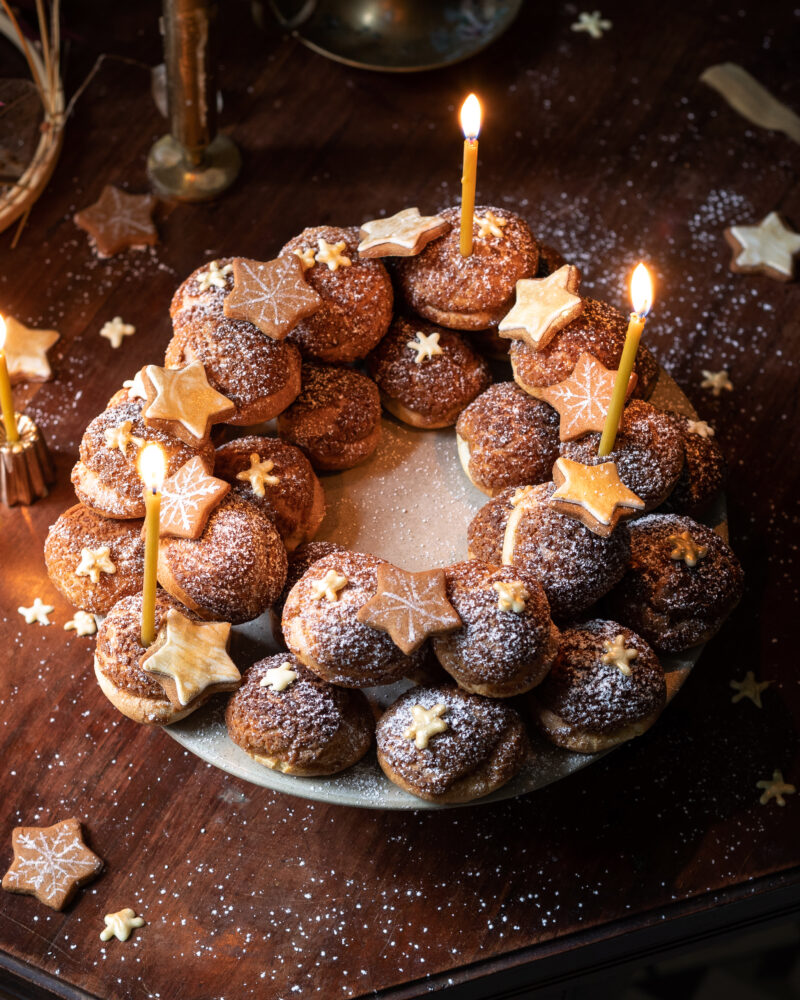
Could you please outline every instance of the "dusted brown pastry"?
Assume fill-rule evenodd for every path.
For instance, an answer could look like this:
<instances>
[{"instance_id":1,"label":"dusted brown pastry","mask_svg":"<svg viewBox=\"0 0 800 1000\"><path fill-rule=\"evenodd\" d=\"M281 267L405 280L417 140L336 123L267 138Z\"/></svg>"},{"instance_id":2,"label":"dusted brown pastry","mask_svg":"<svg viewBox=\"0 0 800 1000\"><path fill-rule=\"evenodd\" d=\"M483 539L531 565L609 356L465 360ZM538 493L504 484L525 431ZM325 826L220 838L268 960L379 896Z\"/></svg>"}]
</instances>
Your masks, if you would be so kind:
<instances>
[{"instance_id":1,"label":"dusted brown pastry","mask_svg":"<svg viewBox=\"0 0 800 1000\"><path fill-rule=\"evenodd\" d=\"M492 381L488 365L460 334L428 323L397 316L389 331L367 358L368 370L378 386L382 403L387 410L404 422L416 427L439 428L455 424L459 414Z\"/></svg>"},{"instance_id":2,"label":"dusted brown pastry","mask_svg":"<svg viewBox=\"0 0 800 1000\"><path fill-rule=\"evenodd\" d=\"M348 369L305 362L302 369L303 388L299 397L278 419L278 433L281 438L302 449L317 470L346 470L366 459L376 448L380 439L380 398L375 382L358 372Z\"/></svg>"},{"instance_id":3,"label":"dusted brown pastry","mask_svg":"<svg viewBox=\"0 0 800 1000\"><path fill-rule=\"evenodd\" d=\"M650 511L661 505L671 493L681 473L684 459L684 439L679 422L673 414L656 408L641 400L633 399L625 406L612 450L607 456L599 457L598 452L601 435L595 432L586 434L579 438L561 443L561 455L588 466L614 461L620 480L645 503L645 510Z\"/></svg>"},{"instance_id":4,"label":"dusted brown pastry","mask_svg":"<svg viewBox=\"0 0 800 1000\"><path fill-rule=\"evenodd\" d=\"M741 598L743 587L743 573L735 554L714 530L687 517L670 514L652 514L632 523L630 527L631 549L630 565L625 575L608 597L608 607L612 616L642 635L657 651L676 653L707 641L714 635Z\"/></svg>"},{"instance_id":5,"label":"dusted brown pastry","mask_svg":"<svg viewBox=\"0 0 800 1000\"><path fill-rule=\"evenodd\" d=\"M435 637L432 641L434 653L443 667L464 690L494 698L502 698L522 694L541 682L550 667L558 645L558 632L550 617L550 610L544 591L536 578L513 567L498 567L474 560L456 564L446 569L447 597L461 618L461 627L446 635Z\"/></svg>"},{"instance_id":6,"label":"dusted brown pastry","mask_svg":"<svg viewBox=\"0 0 800 1000\"><path fill-rule=\"evenodd\" d=\"M325 683L290 653L281 653L256 662L245 673L242 687L231 697L226 710L225 719L230 738L258 763L284 773L303 776L316 776L333 774L348 768L362 758L373 742L374 718L366 697L359 691L338 687Z\"/></svg>"},{"instance_id":7,"label":"dusted brown pastry","mask_svg":"<svg viewBox=\"0 0 800 1000\"><path fill-rule=\"evenodd\" d=\"M274 438L247 436L232 441L219 447L216 452L215 475L231 483L234 492L252 503L272 520L288 551L313 538L325 514L325 498L323 490L307 458L299 449Z\"/></svg>"},{"instance_id":8,"label":"dusted brown pastry","mask_svg":"<svg viewBox=\"0 0 800 1000\"><path fill-rule=\"evenodd\" d=\"M521 341L513 341L510 354L515 381L527 392L532 387L549 386L567 379L583 353L588 352L609 369L618 370L629 319L609 304L585 297L583 313L555 335L545 347L536 351ZM637 397L646 399L651 394L658 376L658 365L647 349L640 346L634 368L638 378L633 394Z\"/></svg>"},{"instance_id":9,"label":"dusted brown pastry","mask_svg":"<svg viewBox=\"0 0 800 1000\"><path fill-rule=\"evenodd\" d=\"M465 258L460 253L460 208L452 206L439 214L454 225L449 233L430 243L418 256L398 259L394 265L399 289L412 310L432 322L443 326L465 330L483 330L497 323L511 309L517 280L536 276L539 263L539 248L528 226L520 217L505 209L482 206L475 209L474 237L472 254Z\"/></svg>"},{"instance_id":10,"label":"dusted brown pastry","mask_svg":"<svg viewBox=\"0 0 800 1000\"><path fill-rule=\"evenodd\" d=\"M725 458L715 439L713 429L703 421L698 421L675 414L683 432L684 465L677 482L665 505L668 510L696 517L703 513L723 488L727 472Z\"/></svg>"},{"instance_id":11,"label":"dusted brown pastry","mask_svg":"<svg viewBox=\"0 0 800 1000\"><path fill-rule=\"evenodd\" d=\"M305 357L331 363L346 363L365 357L386 332L392 317L393 298L392 285L385 267L380 260L363 258L358 256L359 231L357 227L321 226L307 229L286 243L278 255L285 256L297 252L306 267L305 276L308 285L322 297L324 303L314 314L299 322L289 335Z\"/></svg>"},{"instance_id":12,"label":"dusted brown pastry","mask_svg":"<svg viewBox=\"0 0 800 1000\"><path fill-rule=\"evenodd\" d=\"M44 551L48 575L56 587L74 607L101 615L107 614L120 599L140 592L143 584L144 544L141 536L142 520L116 520L101 516L79 503L66 510L49 529Z\"/></svg>"},{"instance_id":13,"label":"dusted brown pastry","mask_svg":"<svg viewBox=\"0 0 800 1000\"><path fill-rule=\"evenodd\" d=\"M596 535L575 518L559 513L548 502L554 490L552 482L535 486L505 490L483 507L470 524L468 531L469 556L486 562L510 565L537 578L543 586L554 617L558 620L569 620L593 604L621 579L628 562L630 547L628 527L620 524L608 538Z\"/></svg>"},{"instance_id":14,"label":"dusted brown pastry","mask_svg":"<svg viewBox=\"0 0 800 1000\"><path fill-rule=\"evenodd\" d=\"M493 496L505 488L543 482L550 479L553 465L559 453L559 417L549 405L526 394L513 381L493 384L462 412L456 425L457 445L462 467L473 484L489 496Z\"/></svg>"},{"instance_id":15,"label":"dusted brown pastry","mask_svg":"<svg viewBox=\"0 0 800 1000\"><path fill-rule=\"evenodd\" d=\"M196 539L172 537L161 538L158 559L158 581L164 589L203 618L236 624L252 620L262 614L280 596L286 577L287 555L278 533L270 519L249 502L231 493L212 512L201 536Z\"/></svg>"},{"instance_id":16,"label":"dusted brown pastry","mask_svg":"<svg viewBox=\"0 0 800 1000\"><path fill-rule=\"evenodd\" d=\"M583 753L594 753L608 749L642 734L656 721L666 702L666 687L663 669L657 657L641 637L615 622L595 619L563 632L555 661L545 680L530 696L533 715L543 733L549 740L562 748Z\"/></svg>"},{"instance_id":17,"label":"dusted brown pastry","mask_svg":"<svg viewBox=\"0 0 800 1000\"><path fill-rule=\"evenodd\" d=\"M79 460L72 470L72 483L79 500L97 512L111 518L130 519L144 517L143 483L137 469L138 453L145 444L159 443L166 457L166 476L171 476L186 462L198 454L210 470L213 465L213 447L209 442L196 450L172 435L145 425L142 415L142 401L138 399L125 399L123 390L113 398L121 400L108 407L88 425L80 444Z\"/></svg>"},{"instance_id":18,"label":"dusted brown pastry","mask_svg":"<svg viewBox=\"0 0 800 1000\"><path fill-rule=\"evenodd\" d=\"M387 633L361 623L357 617L358 612L378 590L377 571L383 561L372 555L345 551L326 556L314 563L295 585L286 598L282 618L282 630L287 647L307 666L325 681L347 687L363 687L391 682L415 671L422 661L423 651L407 657L397 647Z\"/></svg>"},{"instance_id":19,"label":"dusted brown pastry","mask_svg":"<svg viewBox=\"0 0 800 1000\"><path fill-rule=\"evenodd\" d=\"M490 794L511 780L521 769L529 748L528 738L519 715L508 704L465 692L453 686L414 687L391 705L379 720L376 733L379 765L390 780L411 794L428 801L443 803L467 802Z\"/></svg>"}]
</instances>

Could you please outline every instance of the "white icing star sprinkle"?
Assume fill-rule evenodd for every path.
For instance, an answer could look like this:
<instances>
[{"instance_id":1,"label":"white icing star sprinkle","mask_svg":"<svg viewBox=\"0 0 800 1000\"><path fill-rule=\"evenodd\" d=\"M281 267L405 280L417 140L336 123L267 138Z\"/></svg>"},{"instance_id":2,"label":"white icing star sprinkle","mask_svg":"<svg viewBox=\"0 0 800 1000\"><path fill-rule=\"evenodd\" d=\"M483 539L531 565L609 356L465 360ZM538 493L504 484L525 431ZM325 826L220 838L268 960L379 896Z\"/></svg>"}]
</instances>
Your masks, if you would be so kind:
<instances>
[{"instance_id":1,"label":"white icing star sprinkle","mask_svg":"<svg viewBox=\"0 0 800 1000\"><path fill-rule=\"evenodd\" d=\"M501 611L519 614L525 610L525 603L529 596L529 592L522 581L516 580L514 581L497 581L493 583L493 589L498 593L498 607Z\"/></svg>"},{"instance_id":2,"label":"white icing star sprinkle","mask_svg":"<svg viewBox=\"0 0 800 1000\"><path fill-rule=\"evenodd\" d=\"M733 385L726 370L715 372L708 370L702 370L701 372L703 379L700 386L710 390L714 396L720 396L723 390L730 391L733 389Z\"/></svg>"},{"instance_id":3,"label":"white icing star sprinkle","mask_svg":"<svg viewBox=\"0 0 800 1000\"><path fill-rule=\"evenodd\" d=\"M348 581L346 577L332 569L327 571L325 577L311 582L312 592L312 600L319 601L324 597L327 601L334 602L338 600L338 592L345 587Z\"/></svg>"},{"instance_id":4,"label":"white icing star sprinkle","mask_svg":"<svg viewBox=\"0 0 800 1000\"><path fill-rule=\"evenodd\" d=\"M265 485L273 486L278 485L280 481L279 477L271 474L275 463L269 459L261 460L259 454L254 452L250 456L250 467L236 474L237 480L249 482L254 493L262 499L265 495Z\"/></svg>"},{"instance_id":5,"label":"white icing star sprinkle","mask_svg":"<svg viewBox=\"0 0 800 1000\"><path fill-rule=\"evenodd\" d=\"M127 420L116 427L106 429L104 433L105 442L106 446L112 450L117 449L127 458L127 449L129 445L134 444L137 449L143 447L145 443L144 439L131 434L132 425L132 421Z\"/></svg>"},{"instance_id":6,"label":"white icing star sprinkle","mask_svg":"<svg viewBox=\"0 0 800 1000\"><path fill-rule=\"evenodd\" d=\"M335 271L340 267L346 267L351 266L352 262L343 252L346 248L346 242L340 241L335 244L329 244L324 238L318 238L318 249L316 253L316 263L327 264L329 270Z\"/></svg>"},{"instance_id":7,"label":"white icing star sprinkle","mask_svg":"<svg viewBox=\"0 0 800 1000\"><path fill-rule=\"evenodd\" d=\"M75 630L77 636L87 636L95 634L97 630L97 626L96 621L93 615L81 610L77 610L72 619L66 622L63 626L64 630Z\"/></svg>"},{"instance_id":8,"label":"white icing star sprinkle","mask_svg":"<svg viewBox=\"0 0 800 1000\"><path fill-rule=\"evenodd\" d=\"M197 275L197 279L200 291L207 291L210 287L223 288L227 287L227 276L232 273L233 268L231 264L227 264L220 268L216 260L211 262L206 270Z\"/></svg>"},{"instance_id":9,"label":"white icing star sprinkle","mask_svg":"<svg viewBox=\"0 0 800 1000\"><path fill-rule=\"evenodd\" d=\"M624 635L618 634L612 642L608 640L603 640L604 653L601 659L604 664L616 666L624 676L630 676L632 671L629 663L638 658L638 650L631 648L626 648Z\"/></svg>"},{"instance_id":10,"label":"white icing star sprinkle","mask_svg":"<svg viewBox=\"0 0 800 1000\"><path fill-rule=\"evenodd\" d=\"M730 687L737 692L732 696L731 701L734 705L744 698L749 698L760 710L763 706L761 700L761 692L771 685L774 681L757 682L753 671L748 671L742 681L730 680Z\"/></svg>"},{"instance_id":11,"label":"white icing star sprinkle","mask_svg":"<svg viewBox=\"0 0 800 1000\"><path fill-rule=\"evenodd\" d=\"M298 676L296 671L292 669L292 665L288 661L283 663L278 667L267 669L265 676L259 681L259 686L263 687L267 687L271 690L281 692L292 684Z\"/></svg>"},{"instance_id":12,"label":"white icing star sprinkle","mask_svg":"<svg viewBox=\"0 0 800 1000\"><path fill-rule=\"evenodd\" d=\"M783 795L794 794L797 787L784 781L781 770L774 770L773 775L771 780L761 780L756 783L756 787L764 791L759 800L760 804L765 805L773 798L778 806L785 806L786 803Z\"/></svg>"},{"instance_id":13,"label":"white icing star sprinkle","mask_svg":"<svg viewBox=\"0 0 800 1000\"><path fill-rule=\"evenodd\" d=\"M295 249L293 252L301 261L304 270L308 270L314 266L316 261L316 250L312 248L306 248L302 249Z\"/></svg>"},{"instance_id":14,"label":"white icing star sprinkle","mask_svg":"<svg viewBox=\"0 0 800 1000\"><path fill-rule=\"evenodd\" d=\"M134 910L130 908L124 908L123 910L104 916L105 927L100 936L101 941L106 942L115 937L121 942L127 941L133 929L146 925L144 919L136 915Z\"/></svg>"},{"instance_id":15,"label":"white icing star sprinkle","mask_svg":"<svg viewBox=\"0 0 800 1000\"><path fill-rule=\"evenodd\" d=\"M474 222L478 225L479 229L478 237L485 238L490 235L499 238L503 238L504 234L503 230L508 223L507 219L495 215L491 210L487 210L486 214L482 217L474 215Z\"/></svg>"},{"instance_id":16,"label":"white icing star sprinkle","mask_svg":"<svg viewBox=\"0 0 800 1000\"><path fill-rule=\"evenodd\" d=\"M21 606L17 609L19 614L23 615L27 624L38 623L45 625L50 625L49 614L54 611L54 606L45 605L38 596L31 607L26 607Z\"/></svg>"},{"instance_id":17,"label":"white icing star sprinkle","mask_svg":"<svg viewBox=\"0 0 800 1000\"><path fill-rule=\"evenodd\" d=\"M142 378L142 372L141 370L136 373L133 379L123 381L123 388L127 389L129 398L134 398L146 400L147 395Z\"/></svg>"},{"instance_id":18,"label":"white icing star sprinkle","mask_svg":"<svg viewBox=\"0 0 800 1000\"><path fill-rule=\"evenodd\" d=\"M105 323L100 331L100 336L108 340L114 349L118 349L121 345L124 337L130 336L135 333L135 326L124 322L120 316L115 316L112 320Z\"/></svg>"},{"instance_id":19,"label":"white icing star sprinkle","mask_svg":"<svg viewBox=\"0 0 800 1000\"><path fill-rule=\"evenodd\" d=\"M80 577L88 576L93 584L99 583L101 573L112 575L116 573L116 567L110 557L110 549L108 545L97 549L82 548L80 561L75 570L75 575Z\"/></svg>"},{"instance_id":20,"label":"white icing star sprinkle","mask_svg":"<svg viewBox=\"0 0 800 1000\"><path fill-rule=\"evenodd\" d=\"M443 350L439 345L440 334L437 331L427 335L418 330L415 335L417 339L407 341L406 346L410 349L416 351L415 363L420 364L427 360L431 360L434 355L443 355Z\"/></svg>"},{"instance_id":21,"label":"white icing star sprinkle","mask_svg":"<svg viewBox=\"0 0 800 1000\"><path fill-rule=\"evenodd\" d=\"M428 710L421 705L417 704L411 708L412 724L404 730L403 736L407 739L414 739L416 749L426 749L431 737L447 730L449 725L442 717L448 709L444 703L438 703Z\"/></svg>"},{"instance_id":22,"label":"white icing star sprinkle","mask_svg":"<svg viewBox=\"0 0 800 1000\"><path fill-rule=\"evenodd\" d=\"M611 21L603 17L599 9L592 12L583 12L579 13L577 21L571 24L571 30L577 32L585 32L595 39L600 39L605 31L610 30L613 25Z\"/></svg>"},{"instance_id":23,"label":"white icing star sprinkle","mask_svg":"<svg viewBox=\"0 0 800 1000\"><path fill-rule=\"evenodd\" d=\"M706 438L714 437L715 432L712 426L705 421L701 420L696 421L689 419L687 422L687 432Z\"/></svg>"}]
</instances>

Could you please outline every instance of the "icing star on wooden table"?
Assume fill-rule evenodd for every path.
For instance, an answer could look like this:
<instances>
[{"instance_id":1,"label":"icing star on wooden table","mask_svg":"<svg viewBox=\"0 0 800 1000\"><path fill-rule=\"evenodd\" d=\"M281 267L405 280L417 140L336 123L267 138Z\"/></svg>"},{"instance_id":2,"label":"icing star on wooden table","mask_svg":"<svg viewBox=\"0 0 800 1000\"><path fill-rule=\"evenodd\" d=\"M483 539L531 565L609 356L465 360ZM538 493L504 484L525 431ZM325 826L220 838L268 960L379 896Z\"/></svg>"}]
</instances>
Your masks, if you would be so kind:
<instances>
[{"instance_id":1,"label":"icing star on wooden table","mask_svg":"<svg viewBox=\"0 0 800 1000\"><path fill-rule=\"evenodd\" d=\"M74 612L74 617L63 625L64 630L74 630L78 637L95 635L97 628L96 619L93 615L81 610Z\"/></svg>"},{"instance_id":2,"label":"icing star on wooden table","mask_svg":"<svg viewBox=\"0 0 800 1000\"><path fill-rule=\"evenodd\" d=\"M318 601L324 599L330 602L334 602L338 600L339 591L343 589L347 584L347 577L330 568L323 579L311 581L312 595L312 600Z\"/></svg>"},{"instance_id":3,"label":"icing star on wooden table","mask_svg":"<svg viewBox=\"0 0 800 1000\"><path fill-rule=\"evenodd\" d=\"M613 23L608 19L603 17L599 9L592 12L583 12L579 13L577 21L572 23L570 27L572 31L579 32L584 32L594 39L601 39L604 33L613 27Z\"/></svg>"},{"instance_id":4,"label":"icing star on wooden table","mask_svg":"<svg viewBox=\"0 0 800 1000\"><path fill-rule=\"evenodd\" d=\"M417 256L427 244L443 235L451 229L451 224L439 215L422 217L416 206L401 211L392 216L366 222L360 227L359 257L376 258L388 256Z\"/></svg>"},{"instance_id":5,"label":"icing star on wooden table","mask_svg":"<svg viewBox=\"0 0 800 1000\"><path fill-rule=\"evenodd\" d=\"M125 908L114 913L104 915L105 928L100 934L100 941L107 942L113 937L122 942L128 941L133 929L138 929L145 925L144 919L137 915L133 909Z\"/></svg>"},{"instance_id":6,"label":"icing star on wooden table","mask_svg":"<svg viewBox=\"0 0 800 1000\"><path fill-rule=\"evenodd\" d=\"M698 545L688 530L679 533L671 534L666 540L671 547L670 558L675 561L684 561L687 566L693 568L708 554L708 547L704 545Z\"/></svg>"},{"instance_id":7,"label":"icing star on wooden table","mask_svg":"<svg viewBox=\"0 0 800 1000\"><path fill-rule=\"evenodd\" d=\"M341 267L348 267L352 265L351 259L342 252L346 249L346 241L340 241L334 244L328 243L325 239L320 237L317 241L318 243L318 249L315 256L316 263L326 264L330 270L334 271Z\"/></svg>"},{"instance_id":8,"label":"icing star on wooden table","mask_svg":"<svg viewBox=\"0 0 800 1000\"><path fill-rule=\"evenodd\" d=\"M151 217L157 201L153 195L137 195L129 194L111 185L106 185L96 203L74 214L74 222L93 238L99 257L109 257L126 248L154 245L158 242L158 236Z\"/></svg>"},{"instance_id":9,"label":"icing star on wooden table","mask_svg":"<svg viewBox=\"0 0 800 1000\"><path fill-rule=\"evenodd\" d=\"M235 259L233 266L234 286L223 305L224 314L230 318L249 321L263 333L275 340L284 339L299 322L317 312L323 304L323 298L305 281L303 264L295 254L264 263L242 258Z\"/></svg>"},{"instance_id":10,"label":"icing star on wooden table","mask_svg":"<svg viewBox=\"0 0 800 1000\"><path fill-rule=\"evenodd\" d=\"M430 739L434 736L447 730L449 725L442 717L448 709L444 703L438 703L429 709L419 704L415 705L411 708L412 722L403 732L404 739L414 740L417 749L427 749Z\"/></svg>"},{"instance_id":11,"label":"icing star on wooden table","mask_svg":"<svg viewBox=\"0 0 800 1000\"><path fill-rule=\"evenodd\" d=\"M559 435L561 441L570 441L593 431L602 432L613 394L617 372L608 369L590 353L584 351L567 379L546 387L532 387L531 394L551 405L560 414ZM636 375L632 373L628 386L628 395L636 384Z\"/></svg>"},{"instance_id":12,"label":"icing star on wooden table","mask_svg":"<svg viewBox=\"0 0 800 1000\"><path fill-rule=\"evenodd\" d=\"M688 433L695 434L703 438L710 438L715 436L715 432L712 426L705 421L701 420L696 420L687 419L686 429Z\"/></svg>"},{"instance_id":13,"label":"icing star on wooden table","mask_svg":"<svg viewBox=\"0 0 800 1000\"><path fill-rule=\"evenodd\" d=\"M775 801L777 805L782 807L786 805L785 795L793 794L797 791L795 786L784 781L782 771L775 769L771 780L761 780L756 783L756 787L763 790L759 800L760 804L765 805L771 800Z\"/></svg>"},{"instance_id":14,"label":"icing star on wooden table","mask_svg":"<svg viewBox=\"0 0 800 1000\"><path fill-rule=\"evenodd\" d=\"M266 495L265 486L275 486L280 483L280 479L277 475L273 475L274 463L271 459L261 460L258 452L254 452L249 455L250 467L236 474L237 480L249 482L254 494L262 498Z\"/></svg>"},{"instance_id":15,"label":"icing star on wooden table","mask_svg":"<svg viewBox=\"0 0 800 1000\"><path fill-rule=\"evenodd\" d=\"M701 388L709 389L715 397L720 396L723 390L732 392L733 386L727 371L723 370L716 372L709 370L701 370L702 377Z\"/></svg>"},{"instance_id":16,"label":"icing star on wooden table","mask_svg":"<svg viewBox=\"0 0 800 1000\"><path fill-rule=\"evenodd\" d=\"M433 359L434 355L443 355L443 350L439 343L440 336L439 332L433 332L427 335L421 331L417 331L414 340L407 340L406 347L417 352L414 361L417 365Z\"/></svg>"},{"instance_id":17,"label":"icing star on wooden table","mask_svg":"<svg viewBox=\"0 0 800 1000\"><path fill-rule=\"evenodd\" d=\"M212 287L222 289L227 287L227 278L233 271L233 265L229 263L220 268L218 260L211 261L206 269L198 274L196 278L200 291L207 291Z\"/></svg>"},{"instance_id":18,"label":"icing star on wooden table","mask_svg":"<svg viewBox=\"0 0 800 1000\"><path fill-rule=\"evenodd\" d=\"M277 692L282 692L294 682L298 676L297 672L293 669L291 663L287 661L283 663L278 667L268 668L259 682L259 687L267 687L271 690Z\"/></svg>"},{"instance_id":19,"label":"icing star on wooden table","mask_svg":"<svg viewBox=\"0 0 800 1000\"><path fill-rule=\"evenodd\" d=\"M522 613L525 609L529 593L523 582L519 580L513 581L497 581L493 582L493 589L498 593L498 609L505 612L511 612L517 614Z\"/></svg>"},{"instance_id":20,"label":"icing star on wooden table","mask_svg":"<svg viewBox=\"0 0 800 1000\"><path fill-rule=\"evenodd\" d=\"M734 253L729 266L733 272L748 273L760 273L781 281L790 281L794 273L794 256L800 252L800 235L787 227L778 213L773 211L755 226L732 226L724 231L725 238Z\"/></svg>"},{"instance_id":21,"label":"icing star on wooden table","mask_svg":"<svg viewBox=\"0 0 800 1000\"><path fill-rule=\"evenodd\" d=\"M82 547L80 560L75 570L75 576L81 577L88 576L93 584L97 584L102 573L112 575L116 573L116 567L111 558L109 546L104 546L97 549L91 549L87 547Z\"/></svg>"},{"instance_id":22,"label":"icing star on wooden table","mask_svg":"<svg viewBox=\"0 0 800 1000\"><path fill-rule=\"evenodd\" d=\"M52 378L53 373L46 353L60 339L60 334L54 330L42 330L30 328L13 317L5 316L6 334L4 352L11 382L15 384L24 381L46 381Z\"/></svg>"},{"instance_id":23,"label":"icing star on wooden table","mask_svg":"<svg viewBox=\"0 0 800 1000\"><path fill-rule=\"evenodd\" d=\"M497 333L503 338L523 341L534 350L542 350L556 334L578 316L583 311L583 301L577 293L580 285L579 269L571 265L564 265L545 278L521 279L516 282L516 303L499 324Z\"/></svg>"},{"instance_id":24,"label":"icing star on wooden table","mask_svg":"<svg viewBox=\"0 0 800 1000\"><path fill-rule=\"evenodd\" d=\"M732 696L731 701L734 705L744 698L749 698L760 710L763 706L761 700L761 693L774 682L770 680L762 682L757 682L753 671L748 671L742 681L730 680L730 687L737 692Z\"/></svg>"},{"instance_id":25,"label":"icing star on wooden table","mask_svg":"<svg viewBox=\"0 0 800 1000\"><path fill-rule=\"evenodd\" d=\"M120 316L115 316L112 320L105 322L100 331L100 336L109 341L112 348L117 349L121 346L124 338L128 336L132 336L135 332L135 326L124 322Z\"/></svg>"},{"instance_id":26,"label":"icing star on wooden table","mask_svg":"<svg viewBox=\"0 0 800 1000\"><path fill-rule=\"evenodd\" d=\"M143 382L147 395L147 400L142 412L145 423L178 437L190 446L197 447L208 440L212 424L222 422L235 413L236 407L228 398L211 387L208 381L203 364L198 360L180 369L168 369L150 364L143 369Z\"/></svg>"},{"instance_id":27,"label":"icing star on wooden table","mask_svg":"<svg viewBox=\"0 0 800 1000\"><path fill-rule=\"evenodd\" d=\"M549 504L560 512L580 520L592 532L603 537L608 537L621 519L633 516L644 509L645 503L621 482L615 462L606 462L595 465L585 465L562 456L557 459L553 469L553 480L557 488L550 497Z\"/></svg>"},{"instance_id":28,"label":"icing star on wooden table","mask_svg":"<svg viewBox=\"0 0 800 1000\"><path fill-rule=\"evenodd\" d=\"M500 239L504 238L504 228L508 225L508 220L502 217L497 216L491 210L487 210L484 216L473 215L474 222L478 227L478 238L485 238L491 236Z\"/></svg>"},{"instance_id":29,"label":"icing star on wooden table","mask_svg":"<svg viewBox=\"0 0 800 1000\"><path fill-rule=\"evenodd\" d=\"M133 424L131 420L126 420L117 426L112 428L107 428L104 432L105 445L112 450L118 449L122 453L123 457L127 457L127 450L129 445L135 445L137 450L145 445L145 440L131 433Z\"/></svg>"},{"instance_id":30,"label":"icing star on wooden table","mask_svg":"<svg viewBox=\"0 0 800 1000\"><path fill-rule=\"evenodd\" d=\"M35 597L34 604L28 607L21 606L17 609L19 614L23 616L27 624L39 623L45 626L50 625L49 615L54 611L54 607L49 605L45 605L39 597Z\"/></svg>"},{"instance_id":31,"label":"icing star on wooden table","mask_svg":"<svg viewBox=\"0 0 800 1000\"><path fill-rule=\"evenodd\" d=\"M231 625L223 622L208 623L192 621L174 609L170 608L154 642L140 660L142 669L155 676L172 704L179 708L184 708L205 692L236 690L242 676L227 653Z\"/></svg>"},{"instance_id":32,"label":"icing star on wooden table","mask_svg":"<svg viewBox=\"0 0 800 1000\"><path fill-rule=\"evenodd\" d=\"M72 817L48 827L16 827L12 835L14 861L2 879L2 888L11 892L34 896L43 904L56 910L62 910L80 887L98 875L104 862L85 845L80 822Z\"/></svg>"},{"instance_id":33,"label":"icing star on wooden table","mask_svg":"<svg viewBox=\"0 0 800 1000\"><path fill-rule=\"evenodd\" d=\"M413 573L384 562L377 569L377 591L357 612L358 621L388 634L394 643L407 656L418 649L428 637L448 633L461 626L461 618L447 598L445 573L440 569Z\"/></svg>"},{"instance_id":34,"label":"icing star on wooden table","mask_svg":"<svg viewBox=\"0 0 800 1000\"><path fill-rule=\"evenodd\" d=\"M199 538L202 533L211 514L230 490L230 484L209 474L199 456L188 461L172 476L163 482L159 527L159 534L185 538Z\"/></svg>"},{"instance_id":35,"label":"icing star on wooden table","mask_svg":"<svg viewBox=\"0 0 800 1000\"><path fill-rule=\"evenodd\" d=\"M601 659L604 664L616 666L624 676L631 676L632 672L630 665L632 661L638 658L639 652L633 648L626 648L624 635L620 633L614 638L613 642L607 639L603 640L604 652Z\"/></svg>"}]
</instances>

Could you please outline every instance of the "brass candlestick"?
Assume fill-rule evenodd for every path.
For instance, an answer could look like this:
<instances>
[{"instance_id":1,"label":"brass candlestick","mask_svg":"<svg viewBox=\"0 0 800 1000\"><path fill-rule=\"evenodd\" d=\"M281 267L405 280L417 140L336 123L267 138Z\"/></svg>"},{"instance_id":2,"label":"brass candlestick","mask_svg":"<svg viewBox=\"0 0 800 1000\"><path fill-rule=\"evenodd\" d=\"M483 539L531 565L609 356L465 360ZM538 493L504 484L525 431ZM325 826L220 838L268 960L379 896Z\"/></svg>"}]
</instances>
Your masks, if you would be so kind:
<instances>
[{"instance_id":1,"label":"brass candlestick","mask_svg":"<svg viewBox=\"0 0 800 1000\"><path fill-rule=\"evenodd\" d=\"M155 143L148 156L148 174L157 193L166 197L189 201L207 200L223 192L237 176L241 162L237 146L226 136L216 132L216 55L214 50L212 29L216 6L206 0L164 0L161 28L164 40L170 132Z\"/></svg>"},{"instance_id":2,"label":"brass candlestick","mask_svg":"<svg viewBox=\"0 0 800 1000\"><path fill-rule=\"evenodd\" d=\"M19 436L18 441L8 442L6 438L4 425L0 421L0 501L8 506L32 504L35 500L48 495L48 488L55 480L53 465L43 436L32 419L25 414L16 414Z\"/></svg>"}]
</instances>

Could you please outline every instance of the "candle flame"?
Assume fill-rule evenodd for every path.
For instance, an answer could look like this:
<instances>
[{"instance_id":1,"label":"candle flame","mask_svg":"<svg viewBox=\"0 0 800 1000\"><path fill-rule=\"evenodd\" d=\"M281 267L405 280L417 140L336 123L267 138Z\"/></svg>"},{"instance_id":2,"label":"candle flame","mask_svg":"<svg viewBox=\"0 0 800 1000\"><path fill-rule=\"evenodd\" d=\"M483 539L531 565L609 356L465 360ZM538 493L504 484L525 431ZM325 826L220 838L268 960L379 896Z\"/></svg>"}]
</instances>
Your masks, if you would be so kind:
<instances>
[{"instance_id":1,"label":"candle flame","mask_svg":"<svg viewBox=\"0 0 800 1000\"><path fill-rule=\"evenodd\" d=\"M465 138L474 140L478 136L480 129L482 112L480 102L475 94L471 92L465 100L460 111L460 122Z\"/></svg>"},{"instance_id":2,"label":"candle flame","mask_svg":"<svg viewBox=\"0 0 800 1000\"><path fill-rule=\"evenodd\" d=\"M161 490L166 473L166 459L162 448L157 444L149 444L141 451L138 461L138 471L147 489L157 492Z\"/></svg>"},{"instance_id":3,"label":"candle flame","mask_svg":"<svg viewBox=\"0 0 800 1000\"><path fill-rule=\"evenodd\" d=\"M633 272L630 285L630 294L634 312L642 317L647 316L652 305L654 296L652 279L650 273L643 263L639 263Z\"/></svg>"},{"instance_id":4,"label":"candle flame","mask_svg":"<svg viewBox=\"0 0 800 1000\"><path fill-rule=\"evenodd\" d=\"M7 330L6 322L3 316L0 314L0 351L2 351L5 345Z\"/></svg>"}]
</instances>

